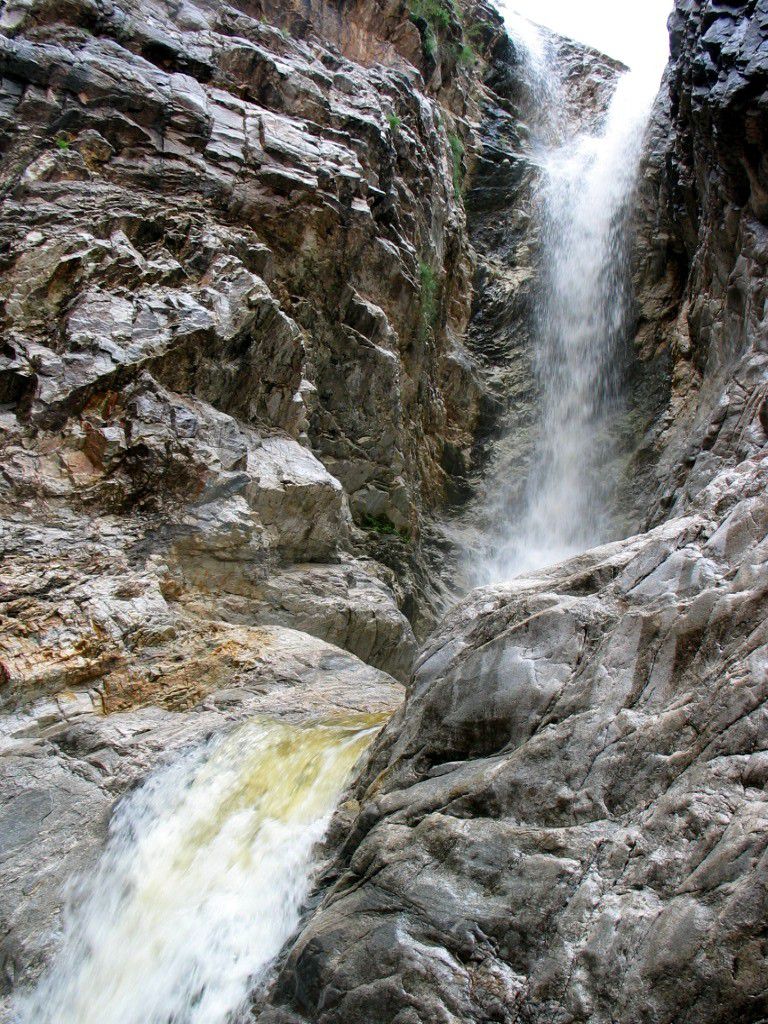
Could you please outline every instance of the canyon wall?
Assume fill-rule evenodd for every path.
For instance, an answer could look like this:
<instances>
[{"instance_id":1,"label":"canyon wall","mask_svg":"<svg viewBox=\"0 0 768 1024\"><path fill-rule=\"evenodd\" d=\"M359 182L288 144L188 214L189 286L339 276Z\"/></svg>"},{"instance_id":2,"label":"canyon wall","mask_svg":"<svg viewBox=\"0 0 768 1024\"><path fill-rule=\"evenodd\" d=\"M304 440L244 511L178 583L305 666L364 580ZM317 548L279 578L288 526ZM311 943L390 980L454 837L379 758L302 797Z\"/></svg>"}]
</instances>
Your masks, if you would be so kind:
<instances>
[{"instance_id":1,"label":"canyon wall","mask_svg":"<svg viewBox=\"0 0 768 1024\"><path fill-rule=\"evenodd\" d=\"M397 1L261 3L5 0L0 6L0 304L3 332L0 360L0 750L0 828L5 882L0 900L2 984L5 993L36 976L49 954L67 883L97 857L116 800L155 768L211 734L259 712L299 719L326 714L383 713L397 706L417 647L455 587L437 518L464 491L481 424L491 422L488 375L465 339L477 269L463 202L468 175L483 148L484 68L496 60L510 98L520 91L521 60L494 10L478 2L441 13Z\"/></svg>"},{"instance_id":2,"label":"canyon wall","mask_svg":"<svg viewBox=\"0 0 768 1024\"><path fill-rule=\"evenodd\" d=\"M383 0L114 0L5 0L0 6L0 303L3 331L0 359L0 702L0 825L4 878L0 915L3 993L34 978L49 958L67 880L94 864L118 797L180 752L252 715L386 714L407 698L379 738L331 827L327 866L302 926L253 1012L263 1024L368 1024L476 1021L618 1024L756 1024L768 1015L766 1000L766 551L766 97L768 2L678 2L670 24L673 55L651 125L638 199L635 262L638 331L631 361L627 477L619 498L626 520L645 532L505 586L475 591L433 628L456 594L462 545L483 529L478 503L497 469L525 476L536 400L528 332L538 262L529 145L537 114L523 56L490 6ZM619 66L564 41L556 47L570 105L588 122L605 106Z\"/></svg>"},{"instance_id":3,"label":"canyon wall","mask_svg":"<svg viewBox=\"0 0 768 1024\"><path fill-rule=\"evenodd\" d=\"M391 50L391 66L363 67L317 41L302 41L234 6L54 4L6 4L0 50L3 91L3 445L6 558L17 600L30 577L25 638L9 634L3 653L6 695L94 682L109 709L170 688L155 655L144 665L141 650L160 645L175 619L190 619L189 634L224 626L283 625L309 632L401 677L409 671L415 626L431 620L420 550L421 520L440 503L448 481L445 453L471 446L480 394L461 340L470 303L470 264L458 180L464 170L451 151L467 128L424 97L421 74L370 28L361 27L372 57ZM74 577L100 593L99 611L56 620L64 600L61 558L82 559ZM400 4L398 27L417 49L419 34ZM36 596L41 556L57 580ZM66 672L74 645L79 663Z\"/></svg>"},{"instance_id":4,"label":"canyon wall","mask_svg":"<svg viewBox=\"0 0 768 1024\"><path fill-rule=\"evenodd\" d=\"M615 1024L757 1024L768 1016L765 915L768 889L768 717L768 471L765 154L768 4L678 1L670 22L673 55L651 125L638 205L636 255L638 330L631 380L633 429L642 439L630 465L627 506L648 531L503 586L478 590L448 615L419 656L404 706L385 728L337 820L336 852L304 929L285 957L275 988L257 1018L265 1024L460 1021Z\"/></svg>"},{"instance_id":5,"label":"canyon wall","mask_svg":"<svg viewBox=\"0 0 768 1024\"><path fill-rule=\"evenodd\" d=\"M646 432L629 474L640 522L650 526L683 512L718 472L757 454L764 448L766 427L765 246L766 209L765 198L766 64L764 54L767 13L763 4L677 4L669 22L672 57L651 126L640 199L636 269L639 325L636 346L637 428Z\"/></svg>"},{"instance_id":6,"label":"canyon wall","mask_svg":"<svg viewBox=\"0 0 768 1024\"><path fill-rule=\"evenodd\" d=\"M56 927L65 882L89 863L102 843L114 799L180 750L256 711L300 717L393 709L412 665L416 640L434 622L441 584L430 570L423 534L451 488L453 466L472 450L483 388L462 338L470 312L472 263L461 193L469 156L476 58L465 38L471 20L480 24L477 46L492 48L504 38L500 20L485 9L432 26L397 3L287 4L8 0L0 5L0 306L3 330L0 357L0 700L2 704L2 978L6 990L40 970Z\"/></svg>"}]
</instances>

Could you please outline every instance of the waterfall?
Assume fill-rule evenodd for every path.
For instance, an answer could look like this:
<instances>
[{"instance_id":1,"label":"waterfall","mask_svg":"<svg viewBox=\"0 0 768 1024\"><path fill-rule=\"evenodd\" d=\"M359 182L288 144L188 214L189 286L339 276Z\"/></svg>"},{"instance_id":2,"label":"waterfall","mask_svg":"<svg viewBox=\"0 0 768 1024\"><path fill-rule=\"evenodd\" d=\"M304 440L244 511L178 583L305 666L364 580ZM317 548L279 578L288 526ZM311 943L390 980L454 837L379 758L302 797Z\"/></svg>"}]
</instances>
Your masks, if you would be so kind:
<instances>
[{"instance_id":1,"label":"waterfall","mask_svg":"<svg viewBox=\"0 0 768 1024\"><path fill-rule=\"evenodd\" d=\"M296 727L269 721L253 721L156 773L117 809L107 847L94 874L74 894L58 957L37 988L18 1003L18 1020L24 1024L222 1024L241 1019L255 985L298 923L300 908L310 885L314 846L323 835L348 772L378 728L369 722Z\"/></svg>"},{"instance_id":2,"label":"waterfall","mask_svg":"<svg viewBox=\"0 0 768 1024\"><path fill-rule=\"evenodd\" d=\"M623 75L599 127L576 131L563 113L566 107L563 85L557 79L557 61L542 37L532 45L530 23L522 33L517 19L509 27L527 54L530 85L542 107L531 157L540 168L536 198L541 234L541 270L534 324L534 369L540 396L537 436L522 501L511 481L499 480L490 509L492 553L485 560L475 582L494 582L556 562L612 538L611 498L616 481L611 468L618 452L613 432L622 406L622 371L630 327L629 228L632 196L641 157L644 131L658 82L643 69Z\"/></svg>"}]
</instances>

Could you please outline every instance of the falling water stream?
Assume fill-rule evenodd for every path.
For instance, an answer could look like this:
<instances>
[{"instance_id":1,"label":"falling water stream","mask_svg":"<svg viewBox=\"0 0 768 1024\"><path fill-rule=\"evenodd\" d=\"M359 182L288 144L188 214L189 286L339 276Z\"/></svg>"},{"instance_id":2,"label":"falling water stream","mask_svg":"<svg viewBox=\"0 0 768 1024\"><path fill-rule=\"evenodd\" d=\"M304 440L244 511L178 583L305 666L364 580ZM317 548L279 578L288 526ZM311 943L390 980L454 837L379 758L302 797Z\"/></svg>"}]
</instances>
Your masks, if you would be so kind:
<instances>
[{"instance_id":1,"label":"falling water stream","mask_svg":"<svg viewBox=\"0 0 768 1024\"><path fill-rule=\"evenodd\" d=\"M563 86L557 79L557 63L547 51L547 41L517 19L509 27L527 53L532 90L543 112L532 157L540 169L536 198L541 232L541 273L534 324L534 368L540 394L538 431L522 501L515 480L498 481L491 509L490 553L476 582L494 582L562 560L612 537L611 501L616 481L611 470L617 450L613 430L622 405L622 374L630 323L629 221L645 128L658 81L644 70L627 73L620 80L600 126L581 131L568 124Z\"/></svg>"},{"instance_id":2,"label":"falling water stream","mask_svg":"<svg viewBox=\"0 0 768 1024\"><path fill-rule=\"evenodd\" d=\"M100 864L76 892L51 970L17 1005L18 1024L228 1024L245 1018L249 996L298 924L301 906L311 884L314 847L323 835L348 772L379 726L373 721L296 727L260 719L241 726L157 772L118 807ZM629 74L621 81L600 130L570 135L558 116L561 93L544 43L528 30L528 51L540 102L548 105L538 150L543 270L536 323L536 373L541 395L540 433L522 507L511 508L503 484L498 488L497 531L485 575L498 579L555 561L606 539L612 483L605 469L611 459L610 423L620 400L621 353L626 340L630 298L627 267L627 219L652 89Z\"/></svg>"},{"instance_id":3,"label":"falling water stream","mask_svg":"<svg viewBox=\"0 0 768 1024\"><path fill-rule=\"evenodd\" d=\"M313 848L322 837L347 774L380 725L371 720L297 727L266 720L250 721L159 772L120 805L113 821L110 839L96 871L77 891L58 955L48 975L17 1008L22 1024L223 1024L240 1020L254 987L295 927L310 885Z\"/></svg>"}]
</instances>

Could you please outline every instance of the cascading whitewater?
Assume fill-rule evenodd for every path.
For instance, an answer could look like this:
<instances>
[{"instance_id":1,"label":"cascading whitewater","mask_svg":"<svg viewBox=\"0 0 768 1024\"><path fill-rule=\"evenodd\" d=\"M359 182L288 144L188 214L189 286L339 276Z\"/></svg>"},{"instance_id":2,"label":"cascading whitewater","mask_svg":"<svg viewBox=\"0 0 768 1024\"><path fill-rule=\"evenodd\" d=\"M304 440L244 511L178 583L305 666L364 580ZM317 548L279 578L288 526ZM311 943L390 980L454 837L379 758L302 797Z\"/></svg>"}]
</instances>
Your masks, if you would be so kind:
<instances>
[{"instance_id":1,"label":"cascading whitewater","mask_svg":"<svg viewBox=\"0 0 768 1024\"><path fill-rule=\"evenodd\" d=\"M348 772L379 726L357 723L294 727L271 721L253 721L159 772L121 805L115 817L108 846L94 875L76 892L60 951L51 971L17 1007L21 1024L223 1024L239 1018L255 985L298 923L299 909L310 885L313 847L321 839Z\"/></svg>"},{"instance_id":2,"label":"cascading whitewater","mask_svg":"<svg viewBox=\"0 0 768 1024\"><path fill-rule=\"evenodd\" d=\"M547 58L545 40L531 45L531 26L516 38L527 51L532 87L551 116L542 115L539 144L534 156L541 168L538 192L542 245L542 272L534 330L536 342L534 362L540 393L539 430L522 503L513 501L502 483L493 502L491 556L485 560L478 582L495 582L566 558L611 538L610 504L614 483L609 467L616 450L611 428L621 404L622 362L628 333L631 298L629 275L629 213L642 150L644 131L657 83L646 72L629 72L620 81L600 129L569 136L561 113L565 105L554 70L557 61Z\"/></svg>"}]
</instances>

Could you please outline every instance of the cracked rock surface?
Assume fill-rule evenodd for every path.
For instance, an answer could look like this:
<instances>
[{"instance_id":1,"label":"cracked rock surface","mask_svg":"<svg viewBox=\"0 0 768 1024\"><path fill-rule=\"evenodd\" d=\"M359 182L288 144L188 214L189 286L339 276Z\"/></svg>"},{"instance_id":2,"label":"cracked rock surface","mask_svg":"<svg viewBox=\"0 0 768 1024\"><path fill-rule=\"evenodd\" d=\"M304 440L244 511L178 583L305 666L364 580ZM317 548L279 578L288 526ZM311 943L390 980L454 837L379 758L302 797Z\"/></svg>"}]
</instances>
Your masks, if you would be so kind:
<instances>
[{"instance_id":1,"label":"cracked rock surface","mask_svg":"<svg viewBox=\"0 0 768 1024\"><path fill-rule=\"evenodd\" d=\"M420 656L405 705L384 730L337 826L345 836L318 908L289 952L267 1007L257 1019L267 1024L381 1021L684 1022L703 1024L761 1020L766 1012L765 896L768 885L768 757L766 753L768 682L768 455L718 475L688 515L504 587L479 590L449 615Z\"/></svg>"},{"instance_id":2,"label":"cracked rock surface","mask_svg":"<svg viewBox=\"0 0 768 1024\"><path fill-rule=\"evenodd\" d=\"M768 344L766 340L768 0L677 0L671 22L672 58L650 128L637 209L637 320L630 409L637 438L621 509L646 531L506 585L472 592L433 629L455 578L455 546L439 520L451 506L459 521L492 464L524 473L534 412L528 332L538 251L531 209L530 111L520 56L485 3L461 0L435 32L399 0L66 0L0 1L0 860L0 952L3 995L35 978L50 956L67 883L97 858L116 799L174 756L251 715L316 716L395 710L339 809L327 843L327 868L253 1015L264 1024L759 1024L768 1018L766 912L768 908L768 539ZM565 42L570 101L592 118L615 81L616 64ZM463 60L471 37L480 60Z\"/></svg>"},{"instance_id":3,"label":"cracked rock surface","mask_svg":"<svg viewBox=\"0 0 768 1024\"><path fill-rule=\"evenodd\" d=\"M758 1024L768 1018L766 919L768 881L768 456L766 304L765 103L768 3L677 1L670 23L673 55L652 122L639 198L636 261L638 326L632 409L645 434L632 461L627 503L649 531L508 584L477 591L450 613L422 651L403 707L384 730L336 822L336 855L300 935L285 953L274 989L256 1013L261 1024L337 1024L495 1021L514 1024Z\"/></svg>"}]
</instances>

